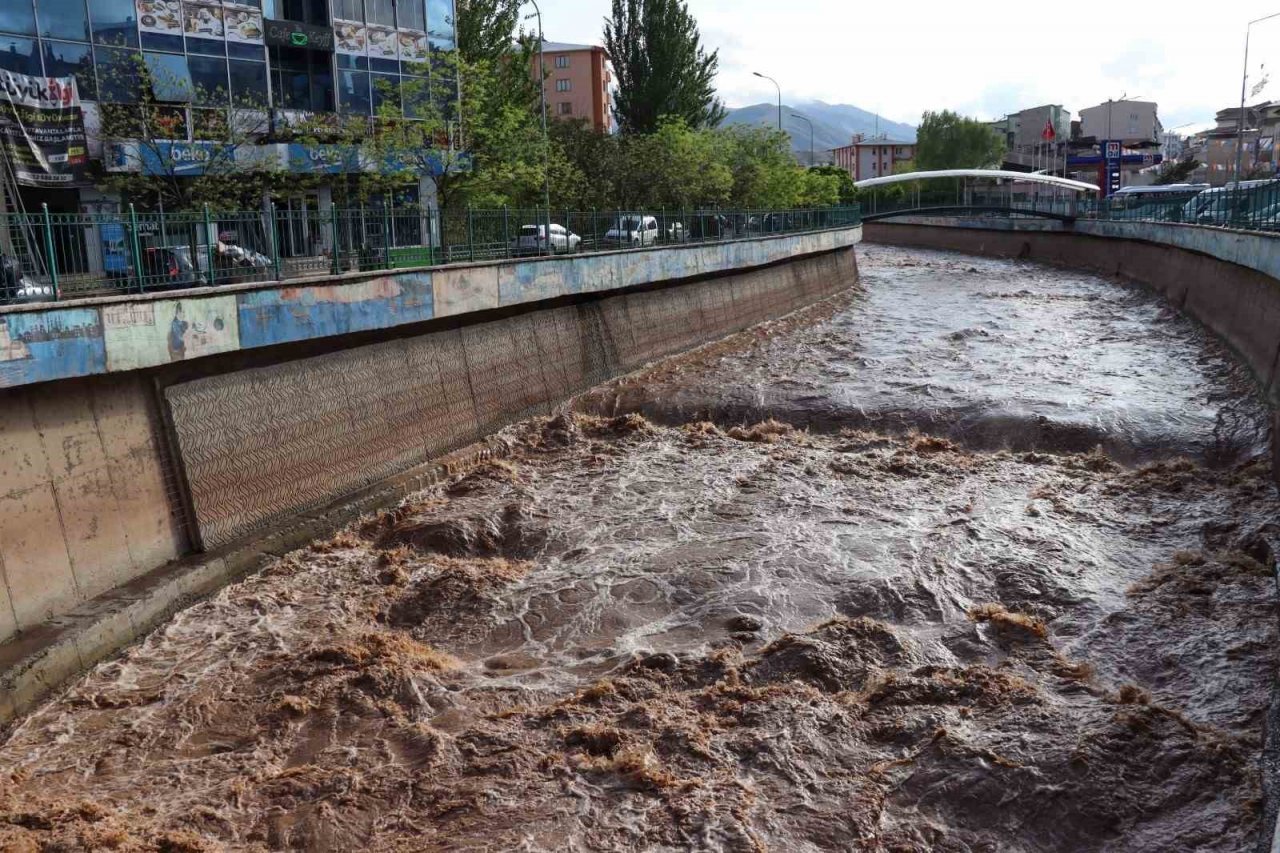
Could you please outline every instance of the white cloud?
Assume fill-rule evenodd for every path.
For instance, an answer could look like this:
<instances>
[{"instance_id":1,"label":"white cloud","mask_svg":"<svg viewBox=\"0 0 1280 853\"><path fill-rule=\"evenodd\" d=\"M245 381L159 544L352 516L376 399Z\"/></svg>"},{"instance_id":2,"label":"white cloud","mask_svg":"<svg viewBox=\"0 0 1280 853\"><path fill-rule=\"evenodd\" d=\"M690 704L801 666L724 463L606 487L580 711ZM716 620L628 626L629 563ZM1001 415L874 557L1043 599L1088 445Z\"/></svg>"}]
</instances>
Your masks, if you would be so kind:
<instances>
[{"instance_id":1,"label":"white cloud","mask_svg":"<svg viewBox=\"0 0 1280 853\"><path fill-rule=\"evenodd\" d=\"M922 0L910 3L857 0L689 0L708 47L721 49L720 92L730 106L772 101L776 98L772 85L751 75L756 70L779 79L785 100L856 104L895 120L916 123L924 110L950 108L987 119L1041 103L1061 103L1074 111L1123 94L1157 101L1166 127L1193 121L1211 121L1215 111L1238 102L1245 23L1268 10L1242 0L1226 0L1208 5L1178 0L1135 8L1088 5ZM609 0L543 0L549 38L600 43L603 19L611 13ZM1280 22L1280 18L1254 26L1250 62L1255 82L1261 62L1280 70ZM1258 97L1280 98L1280 85L1273 83Z\"/></svg>"}]
</instances>

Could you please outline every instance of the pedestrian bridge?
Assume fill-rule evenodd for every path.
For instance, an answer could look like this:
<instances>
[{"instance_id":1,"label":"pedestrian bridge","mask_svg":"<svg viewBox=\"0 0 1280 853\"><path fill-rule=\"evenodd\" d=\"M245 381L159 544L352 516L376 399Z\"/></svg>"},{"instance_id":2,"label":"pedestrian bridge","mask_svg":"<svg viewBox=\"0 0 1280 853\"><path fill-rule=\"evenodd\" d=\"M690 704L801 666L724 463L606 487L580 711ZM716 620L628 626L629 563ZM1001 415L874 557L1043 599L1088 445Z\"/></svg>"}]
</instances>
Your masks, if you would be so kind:
<instances>
[{"instance_id":1,"label":"pedestrian bridge","mask_svg":"<svg viewBox=\"0 0 1280 853\"><path fill-rule=\"evenodd\" d=\"M863 200L863 221L874 221L907 216L940 216L1025 217L1074 222L1079 212L1081 194L1100 192L1098 185L1045 174L983 169L953 169L913 172L868 179L854 183L857 189L871 191Z\"/></svg>"}]
</instances>

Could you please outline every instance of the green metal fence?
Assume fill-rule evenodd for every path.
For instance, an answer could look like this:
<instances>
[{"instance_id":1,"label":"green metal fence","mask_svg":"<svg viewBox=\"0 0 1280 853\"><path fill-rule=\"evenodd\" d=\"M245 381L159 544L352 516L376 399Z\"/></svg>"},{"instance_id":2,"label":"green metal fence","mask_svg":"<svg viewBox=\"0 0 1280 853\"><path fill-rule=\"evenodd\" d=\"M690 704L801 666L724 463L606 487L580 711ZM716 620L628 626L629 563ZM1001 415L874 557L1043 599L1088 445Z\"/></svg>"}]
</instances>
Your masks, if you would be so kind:
<instances>
[{"instance_id":1,"label":"green metal fence","mask_svg":"<svg viewBox=\"0 0 1280 853\"><path fill-rule=\"evenodd\" d=\"M1082 205L1081 216L1094 219L1155 222L1173 222L1265 232L1280 232L1280 180L1247 181L1234 185L1197 191L1187 190L1155 194L1116 195L1110 198L1094 200Z\"/></svg>"},{"instance_id":2,"label":"green metal fence","mask_svg":"<svg viewBox=\"0 0 1280 853\"><path fill-rule=\"evenodd\" d=\"M172 290L363 271L378 271L517 257L612 250L806 232L859 224L859 206L781 210L558 210L474 209L442 211L425 208L371 208L297 211L271 206L256 211L143 213L130 206L119 214L52 214L47 211L0 215L0 304L53 301L107 295Z\"/></svg>"}]
</instances>

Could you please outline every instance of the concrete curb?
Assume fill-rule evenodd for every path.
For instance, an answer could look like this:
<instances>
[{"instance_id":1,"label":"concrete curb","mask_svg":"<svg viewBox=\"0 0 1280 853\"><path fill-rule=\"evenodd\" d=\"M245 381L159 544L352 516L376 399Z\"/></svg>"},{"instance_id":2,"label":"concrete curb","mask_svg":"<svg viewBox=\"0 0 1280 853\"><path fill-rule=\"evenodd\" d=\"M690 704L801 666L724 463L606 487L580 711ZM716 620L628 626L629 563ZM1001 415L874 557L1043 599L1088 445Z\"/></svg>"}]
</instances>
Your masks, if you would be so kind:
<instances>
[{"instance_id":1,"label":"concrete curb","mask_svg":"<svg viewBox=\"0 0 1280 853\"><path fill-rule=\"evenodd\" d=\"M492 437L453 452L318 510L301 516L284 529L221 550L175 561L97 598L0 646L0 730L32 709L78 675L147 635L172 615L288 553L329 534L369 512L395 505L403 498L483 462L507 455L507 445Z\"/></svg>"}]
</instances>

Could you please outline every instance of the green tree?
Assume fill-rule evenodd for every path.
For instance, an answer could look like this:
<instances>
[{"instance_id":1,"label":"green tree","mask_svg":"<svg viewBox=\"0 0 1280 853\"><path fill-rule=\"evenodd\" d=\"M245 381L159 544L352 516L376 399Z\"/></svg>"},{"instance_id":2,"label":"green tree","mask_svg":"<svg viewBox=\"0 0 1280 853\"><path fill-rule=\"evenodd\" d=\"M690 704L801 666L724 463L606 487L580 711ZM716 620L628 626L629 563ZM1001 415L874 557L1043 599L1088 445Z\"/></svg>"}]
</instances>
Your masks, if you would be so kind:
<instances>
[{"instance_id":1,"label":"green tree","mask_svg":"<svg viewBox=\"0 0 1280 853\"><path fill-rule=\"evenodd\" d=\"M854 185L852 177L845 169L832 165L813 166L808 170L812 174L828 176L834 180L837 192L837 204L851 204L858 200L858 192Z\"/></svg>"},{"instance_id":2,"label":"green tree","mask_svg":"<svg viewBox=\"0 0 1280 853\"><path fill-rule=\"evenodd\" d=\"M926 111L917 132L916 161L920 170L934 170L958 168L983 168L996 167L1001 163L1005 148L1004 140L983 122L961 116L946 109L940 112Z\"/></svg>"},{"instance_id":3,"label":"green tree","mask_svg":"<svg viewBox=\"0 0 1280 853\"><path fill-rule=\"evenodd\" d=\"M456 22L455 27L458 50L463 59L469 62L486 61L496 61L511 53L513 40L520 18L519 11L522 0L456 0Z\"/></svg>"},{"instance_id":4,"label":"green tree","mask_svg":"<svg viewBox=\"0 0 1280 853\"><path fill-rule=\"evenodd\" d=\"M697 129L714 127L722 121L726 113L723 105L716 96L714 83L718 68L718 51L704 52L695 20L682 0L612 0L612 17L605 23L604 42L616 72L618 91L614 109L622 133L652 133L658 130L661 119L668 116L680 119L689 127Z\"/></svg>"}]
</instances>

